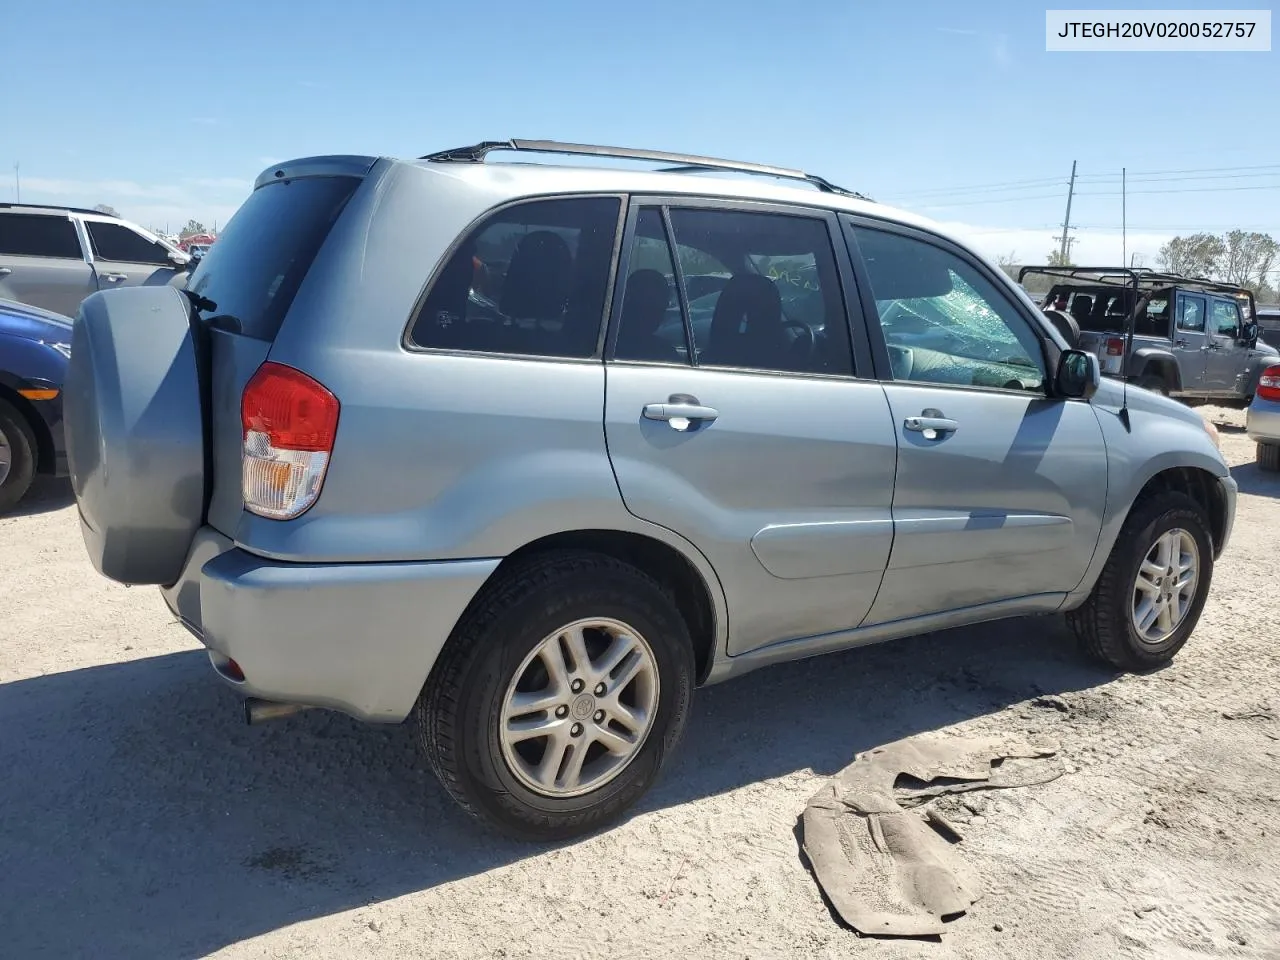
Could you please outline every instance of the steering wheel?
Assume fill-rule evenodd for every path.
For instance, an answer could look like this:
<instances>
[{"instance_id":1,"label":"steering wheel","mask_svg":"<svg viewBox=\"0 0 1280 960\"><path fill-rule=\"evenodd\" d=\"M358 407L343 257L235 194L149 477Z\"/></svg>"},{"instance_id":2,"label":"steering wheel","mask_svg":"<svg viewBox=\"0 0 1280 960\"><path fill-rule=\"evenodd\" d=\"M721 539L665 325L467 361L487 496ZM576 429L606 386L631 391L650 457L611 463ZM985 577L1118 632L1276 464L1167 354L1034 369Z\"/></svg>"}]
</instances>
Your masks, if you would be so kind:
<instances>
[{"instance_id":1,"label":"steering wheel","mask_svg":"<svg viewBox=\"0 0 1280 960\"><path fill-rule=\"evenodd\" d=\"M802 340L806 341L805 355L811 356L816 344L815 333L810 325L802 321L790 319L784 319L782 324L784 329L793 328L798 330L799 334L791 344L789 349L796 350L796 344Z\"/></svg>"}]
</instances>

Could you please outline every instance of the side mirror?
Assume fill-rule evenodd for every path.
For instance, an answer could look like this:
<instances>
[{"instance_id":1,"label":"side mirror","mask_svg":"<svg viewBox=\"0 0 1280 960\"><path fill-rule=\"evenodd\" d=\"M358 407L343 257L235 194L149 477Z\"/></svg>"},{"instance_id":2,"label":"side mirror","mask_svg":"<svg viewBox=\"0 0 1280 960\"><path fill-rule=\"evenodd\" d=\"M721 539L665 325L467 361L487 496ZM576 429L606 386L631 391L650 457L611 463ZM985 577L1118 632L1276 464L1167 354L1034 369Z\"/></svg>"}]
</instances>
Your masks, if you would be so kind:
<instances>
[{"instance_id":1,"label":"side mirror","mask_svg":"<svg viewBox=\"0 0 1280 960\"><path fill-rule=\"evenodd\" d=\"M170 251L168 255L168 259L175 267L182 268L188 264L189 258L180 253Z\"/></svg>"},{"instance_id":2,"label":"side mirror","mask_svg":"<svg viewBox=\"0 0 1280 960\"><path fill-rule=\"evenodd\" d=\"M1079 350L1072 349L1063 352L1060 357L1054 380L1056 394L1063 397L1088 400L1096 393L1101 381L1100 365L1097 357L1091 353Z\"/></svg>"},{"instance_id":3,"label":"side mirror","mask_svg":"<svg viewBox=\"0 0 1280 960\"><path fill-rule=\"evenodd\" d=\"M1258 334L1258 326L1256 322L1251 321L1244 325L1243 332L1239 342L1243 345L1252 346L1256 345Z\"/></svg>"}]
</instances>

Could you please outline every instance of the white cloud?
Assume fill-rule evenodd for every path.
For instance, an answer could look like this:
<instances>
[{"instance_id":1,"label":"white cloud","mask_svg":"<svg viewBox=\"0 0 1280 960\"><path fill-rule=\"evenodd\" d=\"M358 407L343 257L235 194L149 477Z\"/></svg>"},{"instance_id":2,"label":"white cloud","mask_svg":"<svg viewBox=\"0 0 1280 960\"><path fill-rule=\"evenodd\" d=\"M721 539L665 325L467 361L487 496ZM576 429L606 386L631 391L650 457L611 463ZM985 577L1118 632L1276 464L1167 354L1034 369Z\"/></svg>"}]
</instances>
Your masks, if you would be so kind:
<instances>
[{"instance_id":1,"label":"white cloud","mask_svg":"<svg viewBox=\"0 0 1280 960\"><path fill-rule=\"evenodd\" d=\"M164 227L166 223L176 231L192 217L211 226L215 222L224 225L253 187L251 181L233 177L191 178L175 183L147 184L125 180L86 180L24 177L22 181L22 199L27 202L41 202L89 207L104 203L116 209L127 219L145 226Z\"/></svg>"}]
</instances>

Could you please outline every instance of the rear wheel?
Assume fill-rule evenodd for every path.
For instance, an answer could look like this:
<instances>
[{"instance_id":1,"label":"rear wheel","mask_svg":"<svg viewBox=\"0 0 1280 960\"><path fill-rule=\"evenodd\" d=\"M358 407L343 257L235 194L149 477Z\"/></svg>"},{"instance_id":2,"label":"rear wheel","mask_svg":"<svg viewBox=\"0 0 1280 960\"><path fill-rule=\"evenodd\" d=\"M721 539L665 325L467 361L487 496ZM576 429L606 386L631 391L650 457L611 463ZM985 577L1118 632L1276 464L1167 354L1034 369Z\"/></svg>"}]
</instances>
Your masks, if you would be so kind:
<instances>
[{"instance_id":1,"label":"rear wheel","mask_svg":"<svg viewBox=\"0 0 1280 960\"><path fill-rule=\"evenodd\" d=\"M693 684L694 665L689 634L672 598L645 573L607 556L563 551L539 557L510 571L469 611L444 649L415 709L420 745L444 787L465 810L512 836L532 840L558 840L586 833L616 819L648 789L684 728Z\"/></svg>"},{"instance_id":2,"label":"rear wheel","mask_svg":"<svg viewBox=\"0 0 1280 960\"><path fill-rule=\"evenodd\" d=\"M1280 445L1270 444L1258 442L1256 452L1256 460L1260 469L1273 472L1280 471Z\"/></svg>"},{"instance_id":3,"label":"rear wheel","mask_svg":"<svg viewBox=\"0 0 1280 960\"><path fill-rule=\"evenodd\" d=\"M29 490L34 480L36 469L36 439L27 421L19 411L6 401L0 399L0 515L16 506Z\"/></svg>"},{"instance_id":4,"label":"rear wheel","mask_svg":"<svg viewBox=\"0 0 1280 960\"><path fill-rule=\"evenodd\" d=\"M1136 506L1125 523L1100 576L1085 604L1068 614L1068 621L1086 651L1095 658L1121 670L1138 671L1153 668L1171 660L1196 627L1210 588L1214 563L1212 539L1203 509L1189 495L1165 491Z\"/></svg>"}]
</instances>

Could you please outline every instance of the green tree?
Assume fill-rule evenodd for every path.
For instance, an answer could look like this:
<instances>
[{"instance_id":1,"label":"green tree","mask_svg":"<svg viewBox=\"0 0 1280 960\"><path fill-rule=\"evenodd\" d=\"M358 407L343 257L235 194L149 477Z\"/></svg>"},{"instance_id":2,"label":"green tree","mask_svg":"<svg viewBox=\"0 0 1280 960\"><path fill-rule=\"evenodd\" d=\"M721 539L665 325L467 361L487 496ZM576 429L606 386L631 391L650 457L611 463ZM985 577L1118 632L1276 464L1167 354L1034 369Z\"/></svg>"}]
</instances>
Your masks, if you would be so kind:
<instances>
[{"instance_id":1,"label":"green tree","mask_svg":"<svg viewBox=\"0 0 1280 960\"><path fill-rule=\"evenodd\" d=\"M111 206L103 203L99 203L92 209L95 211L109 216L120 217L120 214Z\"/></svg>"},{"instance_id":2,"label":"green tree","mask_svg":"<svg viewBox=\"0 0 1280 960\"><path fill-rule=\"evenodd\" d=\"M180 237L186 237L206 233L206 228L202 223L194 219L189 219L186 225L180 233Z\"/></svg>"},{"instance_id":3,"label":"green tree","mask_svg":"<svg viewBox=\"0 0 1280 960\"><path fill-rule=\"evenodd\" d=\"M1221 277L1228 282L1256 290L1267 286L1266 279L1280 252L1280 244L1268 234L1233 229L1222 237L1224 250L1221 262Z\"/></svg>"},{"instance_id":4,"label":"green tree","mask_svg":"<svg viewBox=\"0 0 1280 960\"><path fill-rule=\"evenodd\" d=\"M1064 255L1059 248L1051 251L1047 254L1046 262L1049 266L1060 267L1070 267L1075 265L1069 254Z\"/></svg>"},{"instance_id":5,"label":"green tree","mask_svg":"<svg viewBox=\"0 0 1280 960\"><path fill-rule=\"evenodd\" d=\"M1191 277L1213 277L1219 275L1226 252L1226 244L1222 238L1208 233L1198 233L1186 237L1176 236L1161 247L1156 261L1163 271Z\"/></svg>"}]
</instances>

